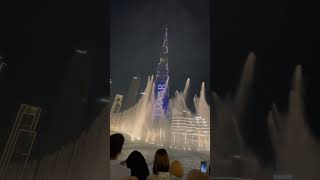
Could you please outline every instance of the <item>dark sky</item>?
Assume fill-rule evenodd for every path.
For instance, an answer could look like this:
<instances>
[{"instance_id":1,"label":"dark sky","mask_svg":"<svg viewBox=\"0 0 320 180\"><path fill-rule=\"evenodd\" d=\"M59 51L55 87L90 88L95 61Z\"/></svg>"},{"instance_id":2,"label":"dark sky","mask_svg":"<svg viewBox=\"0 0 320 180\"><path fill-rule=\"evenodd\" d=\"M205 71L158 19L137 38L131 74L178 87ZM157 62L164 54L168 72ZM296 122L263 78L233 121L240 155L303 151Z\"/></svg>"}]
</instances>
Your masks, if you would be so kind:
<instances>
[{"instance_id":1,"label":"dark sky","mask_svg":"<svg viewBox=\"0 0 320 180\"><path fill-rule=\"evenodd\" d=\"M35 152L43 153L50 150L46 148L48 134L44 133L50 129L49 124L59 124L63 127L63 121L58 119L53 122L49 122L49 116L53 106L61 88L68 67L71 62L75 49L79 48L88 50L90 58L96 63L92 88L92 95L96 97L106 96L107 82L107 62L108 58L107 51L107 24L107 3L103 1L75 0L45 0L43 1L29 1L9 2L1 1L1 13L0 20L1 24L0 33L0 53L8 65L8 69L4 72L0 74L1 78L1 99L1 131L1 146L5 142L21 103L25 103L42 107L43 112L39 121L39 135L36 142ZM93 118L86 123L90 124ZM64 136L60 134L60 138L65 138ZM87 128L85 127L74 127L77 128ZM60 129L55 129L58 133Z\"/></svg>"},{"instance_id":2,"label":"dark sky","mask_svg":"<svg viewBox=\"0 0 320 180\"><path fill-rule=\"evenodd\" d=\"M156 74L156 68L159 61L160 49L164 37L165 27L168 27L169 53L170 88L171 94L176 90L183 90L185 81L189 76L191 79L191 98L195 93L199 93L202 81L206 82L208 92L210 87L210 11L209 0L203 0L196 3L190 0L165 0L161 1L155 0L140 0L136 1L126 0L111 0L111 14L110 19L111 23L110 44L110 61L112 83L112 90L125 95L129 87L130 81L133 76L141 76L142 88L145 87L147 76Z\"/></svg>"},{"instance_id":3,"label":"dark sky","mask_svg":"<svg viewBox=\"0 0 320 180\"><path fill-rule=\"evenodd\" d=\"M302 64L304 79L306 109L307 119L311 128L316 135L320 135L320 128L319 115L317 112L317 102L316 98L319 94L316 89L318 72L316 63L319 59L319 29L317 23L317 12L312 4L307 1L280 1L272 0L264 1L242 0L216 0L213 4L213 9L211 10L213 14L212 23L213 43L211 47L213 52L213 61L211 71L211 75L212 89L222 95L231 90L233 93L239 81L240 74L246 58L249 52L253 50L257 56L255 77L254 84L254 92L251 96L250 101L250 110L246 116L246 122L243 130L247 143L259 154L266 160L270 160L272 152L267 134L267 124L266 122L267 112L272 102L276 102L280 107L280 111L286 111L292 76L294 68L297 64Z\"/></svg>"}]
</instances>

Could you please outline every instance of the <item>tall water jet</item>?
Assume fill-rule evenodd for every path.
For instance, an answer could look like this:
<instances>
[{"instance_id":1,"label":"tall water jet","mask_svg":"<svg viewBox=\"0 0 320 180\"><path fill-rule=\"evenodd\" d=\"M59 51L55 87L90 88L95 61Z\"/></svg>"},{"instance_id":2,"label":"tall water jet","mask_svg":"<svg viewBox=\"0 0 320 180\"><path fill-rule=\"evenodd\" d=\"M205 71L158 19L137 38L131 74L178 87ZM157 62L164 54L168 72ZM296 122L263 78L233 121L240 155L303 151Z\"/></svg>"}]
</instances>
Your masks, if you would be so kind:
<instances>
[{"instance_id":1,"label":"tall water jet","mask_svg":"<svg viewBox=\"0 0 320 180\"><path fill-rule=\"evenodd\" d=\"M230 176L251 178L258 177L261 172L256 156L252 155L244 145L243 138L241 131L241 125L243 121L244 114L246 113L248 104L247 104L252 87L255 62L256 58L254 53L250 53L245 63L239 85L233 98L232 99L229 92L225 98L219 97L218 93L213 92L213 106L214 132L215 136L213 153L214 151L215 168L214 170L217 176ZM260 180L263 177L259 177Z\"/></svg>"},{"instance_id":2,"label":"tall water jet","mask_svg":"<svg viewBox=\"0 0 320 180\"><path fill-rule=\"evenodd\" d=\"M269 127L272 143L275 150L276 158L276 172L280 174L290 174L297 179L316 179L320 177L320 173L317 168L320 164L319 151L320 153L320 145L310 133L310 130L306 122L306 118L304 109L303 92L303 85L302 66L298 65L294 72L292 83L292 88L290 91L288 112L282 115L278 113L275 106L269 113Z\"/></svg>"},{"instance_id":3,"label":"tall water jet","mask_svg":"<svg viewBox=\"0 0 320 180\"><path fill-rule=\"evenodd\" d=\"M252 87L253 77L254 73L254 69L256 58L255 54L251 52L248 57L245 63L239 84L234 98L231 98L229 93L225 99L220 98L214 91L213 96L214 120L216 123L215 129L216 139L216 143L215 147L218 154L221 153L222 156L228 156L225 152L230 152L229 156L235 155L245 155L245 153L242 135L241 134L240 125L243 120L243 116L245 112L247 107L247 103ZM230 141L224 141L226 137L230 139ZM229 147L225 149L224 147ZM222 148L220 151L219 148Z\"/></svg>"},{"instance_id":4,"label":"tall water jet","mask_svg":"<svg viewBox=\"0 0 320 180\"><path fill-rule=\"evenodd\" d=\"M118 113L112 113L111 117L110 126L111 130L121 132L130 135L133 140L137 139L138 140L142 139L148 136L148 131L151 131L152 123L152 119L154 99L153 92L154 94L154 83L153 76L148 77L147 84L145 88L144 92L142 96L134 106L122 112Z\"/></svg>"},{"instance_id":5,"label":"tall water jet","mask_svg":"<svg viewBox=\"0 0 320 180\"><path fill-rule=\"evenodd\" d=\"M138 114L134 117L133 122L135 122L131 133L132 133L136 138L141 139L143 135L144 137L143 130L149 128L148 126L147 128L147 122L150 121L150 115L152 111L152 101L150 101L153 97L153 88L154 90L153 76L150 77L152 78L148 78L148 81L147 86L144 92L146 93L141 97L141 102L139 102L139 108L137 108Z\"/></svg>"},{"instance_id":6,"label":"tall water jet","mask_svg":"<svg viewBox=\"0 0 320 180\"><path fill-rule=\"evenodd\" d=\"M210 119L210 109L208 103L206 102L205 91L205 84L206 83L202 82L200 93L200 95L199 97L195 96L195 102L194 100L196 112L197 117L198 116L200 116L208 120Z\"/></svg>"},{"instance_id":7,"label":"tall water jet","mask_svg":"<svg viewBox=\"0 0 320 180\"><path fill-rule=\"evenodd\" d=\"M227 94L226 98L221 98L218 94L214 92L213 95L213 111L214 135L215 133L214 142L214 146L213 150L215 157L216 155L215 159L228 159L234 155L235 154L239 154L240 152L240 144L238 135L237 130L238 126L236 126L234 121L232 119L233 115L232 114L232 100L229 94L228 96Z\"/></svg>"},{"instance_id":8,"label":"tall water jet","mask_svg":"<svg viewBox=\"0 0 320 180\"><path fill-rule=\"evenodd\" d=\"M190 78L188 78L185 84L184 90L183 93L185 97L187 96L190 84Z\"/></svg>"}]
</instances>

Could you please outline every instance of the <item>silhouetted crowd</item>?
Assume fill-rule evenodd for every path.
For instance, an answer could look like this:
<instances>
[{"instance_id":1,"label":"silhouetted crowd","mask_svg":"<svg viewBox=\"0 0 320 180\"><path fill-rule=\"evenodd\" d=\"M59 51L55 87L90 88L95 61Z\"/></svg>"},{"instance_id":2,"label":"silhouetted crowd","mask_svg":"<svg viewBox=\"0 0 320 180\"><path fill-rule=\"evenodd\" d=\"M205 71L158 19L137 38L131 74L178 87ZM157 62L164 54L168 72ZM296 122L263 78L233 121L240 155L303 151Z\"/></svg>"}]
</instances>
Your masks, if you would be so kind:
<instances>
[{"instance_id":1,"label":"silhouetted crowd","mask_svg":"<svg viewBox=\"0 0 320 180\"><path fill-rule=\"evenodd\" d=\"M167 151L164 149L158 149L155 154L153 163L152 174L150 174L148 166L144 157L139 151L133 151L128 157L125 161L118 160L118 158L121 153L124 142L124 135L116 133L110 136L110 180L178 180L182 179L191 180L209 180L209 175L201 172L199 169L192 169L185 177L183 165L177 160L175 160L170 163L169 157Z\"/></svg>"}]
</instances>

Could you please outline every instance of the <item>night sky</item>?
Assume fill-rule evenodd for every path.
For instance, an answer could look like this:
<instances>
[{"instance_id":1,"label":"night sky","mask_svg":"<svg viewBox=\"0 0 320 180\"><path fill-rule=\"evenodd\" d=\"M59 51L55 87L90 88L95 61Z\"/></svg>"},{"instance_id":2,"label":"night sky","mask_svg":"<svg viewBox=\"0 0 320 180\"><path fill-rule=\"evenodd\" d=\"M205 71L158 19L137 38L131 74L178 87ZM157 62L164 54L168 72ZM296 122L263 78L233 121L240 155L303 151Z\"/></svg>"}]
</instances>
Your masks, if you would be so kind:
<instances>
[{"instance_id":1,"label":"night sky","mask_svg":"<svg viewBox=\"0 0 320 180\"><path fill-rule=\"evenodd\" d=\"M168 27L169 52L169 73L170 79L169 83L170 89L170 95L172 96L175 90L183 90L185 82L189 76L191 80L190 97L193 97L195 93L199 94L202 80L206 83L208 93L210 89L210 11L209 0L204 0L196 3L190 0L165 0L161 1L155 0L140 0L136 1L126 0L112 0L110 5L111 9L110 22L110 61L112 84L112 91L125 95L129 89L130 81L134 75L141 78L141 90L145 88L147 76L156 74L156 68L159 61L160 50L164 37L165 31L165 27Z\"/></svg>"},{"instance_id":2,"label":"night sky","mask_svg":"<svg viewBox=\"0 0 320 180\"><path fill-rule=\"evenodd\" d=\"M52 120L50 115L58 97L69 66L72 60L75 49L87 49L89 56L96 65L91 90L91 94L94 98L105 97L107 89L107 63L108 59L107 50L108 40L107 3L103 1L75 0L45 0L43 1L28 1L10 2L1 1L1 13L0 20L1 24L0 33L0 55L4 56L4 61L8 64L8 68L0 74L1 78L0 86L1 124L0 128L1 146L3 146L8 136L21 103L29 104L42 107L42 113L38 124L39 134L35 143L33 154L37 157L54 149L48 148L48 136L56 136L47 132L59 131L59 127L64 125L61 119ZM80 128L87 128L93 120L88 118L87 122L83 124L75 124L75 129ZM60 133L57 137L57 141L68 138Z\"/></svg>"},{"instance_id":3,"label":"night sky","mask_svg":"<svg viewBox=\"0 0 320 180\"><path fill-rule=\"evenodd\" d=\"M320 126L319 115L317 112L318 101L316 99L319 93L316 89L318 72L316 63L319 59L319 29L317 23L316 11L308 1L277 1L273 0L269 1L235 0L217 0L212 3L213 7L211 10L213 16L212 21L213 44L211 45L213 56L211 75L212 89L223 96L231 90L233 94L239 82L240 74L247 56L251 50L257 55L253 93L250 98L249 103L250 109L246 115L246 122L243 128L244 135L247 143L264 161L272 161L272 151L268 137L267 123L266 118L272 102L276 102L280 111L286 111L288 106L289 90L294 69L297 64L302 64L303 68L306 110L307 119L313 134L319 137L320 133Z\"/></svg>"}]
</instances>

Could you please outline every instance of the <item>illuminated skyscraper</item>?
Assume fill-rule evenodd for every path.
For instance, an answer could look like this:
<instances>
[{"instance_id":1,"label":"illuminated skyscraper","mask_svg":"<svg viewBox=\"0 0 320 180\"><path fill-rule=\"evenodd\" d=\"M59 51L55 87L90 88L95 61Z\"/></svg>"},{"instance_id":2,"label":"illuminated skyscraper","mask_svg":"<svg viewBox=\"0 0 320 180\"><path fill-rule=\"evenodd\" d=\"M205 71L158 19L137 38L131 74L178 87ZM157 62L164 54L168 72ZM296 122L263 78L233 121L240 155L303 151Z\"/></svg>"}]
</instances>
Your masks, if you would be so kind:
<instances>
[{"instance_id":1,"label":"illuminated skyscraper","mask_svg":"<svg viewBox=\"0 0 320 180\"><path fill-rule=\"evenodd\" d=\"M117 94L116 95L116 96L114 100L113 104L111 108L111 113L119 113L120 111L123 98L123 95Z\"/></svg>"},{"instance_id":2,"label":"illuminated skyscraper","mask_svg":"<svg viewBox=\"0 0 320 180\"><path fill-rule=\"evenodd\" d=\"M168 119L169 115L168 109L169 103L169 84L168 86L169 81L169 77L168 58L168 36L167 27L166 29L165 36L161 49L160 57L160 61L158 64L156 77L155 84L155 91L154 89L156 102L155 107L155 120Z\"/></svg>"}]
</instances>

